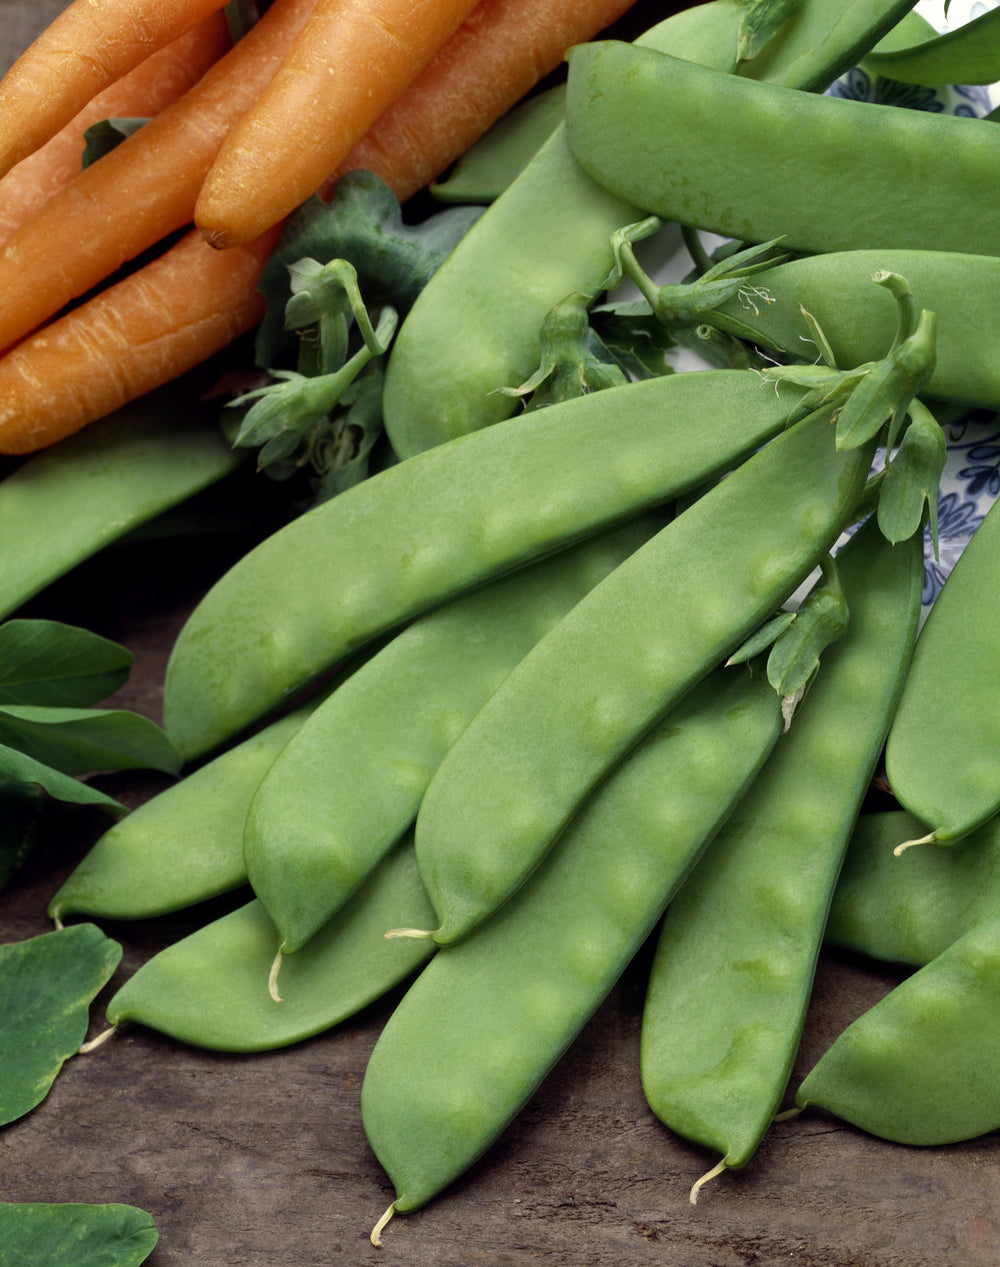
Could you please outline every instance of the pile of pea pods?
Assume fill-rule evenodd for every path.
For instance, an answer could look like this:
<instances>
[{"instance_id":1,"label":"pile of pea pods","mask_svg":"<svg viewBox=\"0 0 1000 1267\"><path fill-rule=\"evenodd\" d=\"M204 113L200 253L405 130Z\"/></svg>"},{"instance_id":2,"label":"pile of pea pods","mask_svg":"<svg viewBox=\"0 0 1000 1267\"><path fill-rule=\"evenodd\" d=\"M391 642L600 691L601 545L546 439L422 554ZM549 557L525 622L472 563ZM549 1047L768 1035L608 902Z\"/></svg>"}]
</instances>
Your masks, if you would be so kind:
<instances>
[{"instance_id":1,"label":"pile of pea pods","mask_svg":"<svg viewBox=\"0 0 1000 1267\"><path fill-rule=\"evenodd\" d=\"M705 1147L714 1162L691 1186L750 1161L788 1093L887 1140L938 1145L1000 1128L1000 710L989 706L998 664L1000 511L986 515L924 620L924 550L935 550L944 421L967 407L1000 410L1000 132L987 121L849 100L824 91L859 62L919 84L1000 80L1000 27L989 13L974 32L939 39L905 0L710 0L666 19L633 44L602 40L570 50L564 111L530 159L507 178L401 323L386 369L384 423L399 461L269 535L207 591L176 638L164 685L164 725L191 772L106 832L51 900L52 918L145 919L251 885L252 900L151 958L109 1001L107 1022L147 1024L184 1041L224 1051L260 1051L312 1037L409 980L372 1053L361 1096L364 1130L396 1193L374 1228L437 1197L517 1115L649 937L657 937L642 1024L641 1075L649 1106L667 1128ZM796 1089L788 1086L823 940L914 968L911 976L844 1032ZM700 341L718 360L681 373L614 375L588 335L540 366L540 340L568 299L593 315ZM658 285L636 258L665 224L682 225L696 265L687 280ZM882 771L899 808L866 813L871 780ZM561 390L525 409L526 385L549 377ZM698 233L724 238L721 250L700 252ZM642 298L615 302L626 280Z\"/></svg>"}]
</instances>

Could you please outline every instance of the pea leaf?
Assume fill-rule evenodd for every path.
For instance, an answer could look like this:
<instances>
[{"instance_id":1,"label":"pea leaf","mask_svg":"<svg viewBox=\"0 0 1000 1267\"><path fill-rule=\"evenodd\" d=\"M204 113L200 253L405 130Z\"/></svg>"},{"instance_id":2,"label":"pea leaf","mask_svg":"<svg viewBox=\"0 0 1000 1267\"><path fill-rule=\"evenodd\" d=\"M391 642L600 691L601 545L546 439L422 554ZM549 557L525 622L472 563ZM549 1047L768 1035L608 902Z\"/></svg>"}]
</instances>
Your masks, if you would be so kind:
<instances>
[{"instance_id":1,"label":"pea leaf","mask_svg":"<svg viewBox=\"0 0 1000 1267\"><path fill-rule=\"evenodd\" d=\"M0 743L0 781L19 781L27 785L37 787L59 801L100 806L118 814L125 813L125 807L106 794L27 755L17 749Z\"/></svg>"},{"instance_id":2,"label":"pea leaf","mask_svg":"<svg viewBox=\"0 0 1000 1267\"><path fill-rule=\"evenodd\" d=\"M0 624L0 704L25 704L87 707L104 699L126 682L134 660L132 653L125 648L90 631L56 621L13 619Z\"/></svg>"},{"instance_id":3,"label":"pea leaf","mask_svg":"<svg viewBox=\"0 0 1000 1267\"><path fill-rule=\"evenodd\" d=\"M0 1203L0 1244L3 1248L1 1261L23 1267L50 1267L54 1264L71 1264L75 1267L135 1267L145 1261L157 1243L158 1234L151 1216L136 1207L119 1204L49 1203Z\"/></svg>"},{"instance_id":4,"label":"pea leaf","mask_svg":"<svg viewBox=\"0 0 1000 1267\"><path fill-rule=\"evenodd\" d=\"M147 718L127 710L62 708L53 706L8 705L0 707L0 743L19 749L26 755L68 775L81 775L100 771L149 768L176 774L181 764L180 756L161 728Z\"/></svg>"},{"instance_id":5,"label":"pea leaf","mask_svg":"<svg viewBox=\"0 0 1000 1267\"><path fill-rule=\"evenodd\" d=\"M329 204L315 195L289 217L262 274L260 285L267 307L258 331L255 353L257 364L264 368L278 364L290 338L285 328L285 308L291 294L289 267L308 257L323 264L343 258L353 265L368 305L390 304L402 318L432 275L482 211L481 207L454 207L432 215L417 225L404 225L400 204L386 184L368 171L353 171L337 181Z\"/></svg>"},{"instance_id":6,"label":"pea leaf","mask_svg":"<svg viewBox=\"0 0 1000 1267\"><path fill-rule=\"evenodd\" d=\"M30 851L44 799L42 790L35 785L8 778L0 778L0 890Z\"/></svg>"},{"instance_id":7,"label":"pea leaf","mask_svg":"<svg viewBox=\"0 0 1000 1267\"><path fill-rule=\"evenodd\" d=\"M82 923L0 947L0 1014L5 1018L0 1033L0 1124L6 1124L28 1113L45 1098L65 1061L77 1052L86 1036L90 1004L111 977L122 956L122 947L92 924ZM72 1256L50 1259L54 1262L77 1262Z\"/></svg>"},{"instance_id":8,"label":"pea leaf","mask_svg":"<svg viewBox=\"0 0 1000 1267\"><path fill-rule=\"evenodd\" d=\"M785 731L789 728L795 709L819 669L821 655L826 648L842 636L848 626L850 615L835 560L828 556L821 561L822 576L795 613L795 618L780 631L771 648L767 661L767 678L782 699L782 711Z\"/></svg>"},{"instance_id":9,"label":"pea leaf","mask_svg":"<svg viewBox=\"0 0 1000 1267\"><path fill-rule=\"evenodd\" d=\"M904 432L896 453L887 464L877 506L877 520L881 531L890 542L896 543L909 537L921 528L926 511L935 558L938 554L937 505L940 481L947 458L947 447L943 429L920 401L914 401L911 407L911 422Z\"/></svg>"},{"instance_id":10,"label":"pea leaf","mask_svg":"<svg viewBox=\"0 0 1000 1267\"><path fill-rule=\"evenodd\" d=\"M768 620L731 654L726 662L727 667L745 663L773 645L780 635L795 621L797 612L783 610Z\"/></svg>"},{"instance_id":11,"label":"pea leaf","mask_svg":"<svg viewBox=\"0 0 1000 1267\"><path fill-rule=\"evenodd\" d=\"M260 18L261 10L266 8L269 0L241 0L228 0L223 11L228 24L231 37L234 43L244 36Z\"/></svg>"},{"instance_id":12,"label":"pea leaf","mask_svg":"<svg viewBox=\"0 0 1000 1267\"><path fill-rule=\"evenodd\" d=\"M124 140L140 129L149 120L143 116L133 118L107 118L89 126L84 132L84 146L82 158L82 167L86 168L114 149Z\"/></svg>"}]
</instances>

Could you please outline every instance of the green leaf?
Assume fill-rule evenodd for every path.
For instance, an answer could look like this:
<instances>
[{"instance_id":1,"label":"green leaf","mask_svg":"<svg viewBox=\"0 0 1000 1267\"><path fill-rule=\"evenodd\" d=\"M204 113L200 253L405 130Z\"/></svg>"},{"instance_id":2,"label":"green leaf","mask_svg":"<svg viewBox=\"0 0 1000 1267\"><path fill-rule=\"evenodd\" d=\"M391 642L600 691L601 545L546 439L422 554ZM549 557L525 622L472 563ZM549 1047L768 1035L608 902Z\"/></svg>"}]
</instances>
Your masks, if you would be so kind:
<instances>
[{"instance_id":1,"label":"green leaf","mask_svg":"<svg viewBox=\"0 0 1000 1267\"><path fill-rule=\"evenodd\" d=\"M65 1061L78 1051L86 1036L91 1002L110 979L121 958L123 948L90 923L82 923L0 947L0 1014L5 1018L0 1033L0 1124L8 1123L28 1113L44 1099ZM56 1258L49 1261L76 1263L74 1258Z\"/></svg>"},{"instance_id":2,"label":"green leaf","mask_svg":"<svg viewBox=\"0 0 1000 1267\"><path fill-rule=\"evenodd\" d=\"M665 328L649 311L644 301L620 303L601 305L591 310L592 322L595 332L608 351L630 376L637 379L663 376L675 372L665 354L677 346L677 336Z\"/></svg>"},{"instance_id":3,"label":"green leaf","mask_svg":"<svg viewBox=\"0 0 1000 1267\"><path fill-rule=\"evenodd\" d=\"M399 202L386 184L368 171L355 171L339 179L329 203L314 195L286 220L282 234L262 273L260 288L266 299L266 310L257 335L256 363L263 368L278 364L290 341L285 326L285 308L291 293L289 267L308 257L323 264L342 258L354 265L362 292L370 305L391 304L402 318L432 275L482 211L481 207L456 207L437 213L414 225L404 224Z\"/></svg>"},{"instance_id":4,"label":"green leaf","mask_svg":"<svg viewBox=\"0 0 1000 1267\"><path fill-rule=\"evenodd\" d=\"M45 620L12 619L0 625L0 704L26 704L88 707L106 698L126 682L134 660L132 653L125 648L90 631L58 622Z\"/></svg>"},{"instance_id":5,"label":"green leaf","mask_svg":"<svg viewBox=\"0 0 1000 1267\"><path fill-rule=\"evenodd\" d=\"M44 799L42 791L35 785L0 777L0 890L4 886L30 851L40 816Z\"/></svg>"},{"instance_id":6,"label":"green leaf","mask_svg":"<svg viewBox=\"0 0 1000 1267\"><path fill-rule=\"evenodd\" d=\"M106 794L37 760L14 748L0 743L0 780L15 780L41 789L55 799L69 803L95 805L119 814L125 812L125 807Z\"/></svg>"},{"instance_id":7,"label":"green leaf","mask_svg":"<svg viewBox=\"0 0 1000 1267\"><path fill-rule=\"evenodd\" d=\"M7 705L0 708L0 743L19 749L27 755L68 775L76 775L124 769L150 768L176 774L182 764L179 754L162 729L149 719L127 710L62 708L53 706Z\"/></svg>"},{"instance_id":8,"label":"green leaf","mask_svg":"<svg viewBox=\"0 0 1000 1267\"><path fill-rule=\"evenodd\" d=\"M822 561L822 578L805 598L795 614L795 618L779 634L774 642L767 660L767 679L782 698L786 731L795 708L818 670L822 652L846 632L849 620L849 611L834 558L828 557Z\"/></svg>"},{"instance_id":9,"label":"green leaf","mask_svg":"<svg viewBox=\"0 0 1000 1267\"><path fill-rule=\"evenodd\" d=\"M158 1234L151 1216L136 1207L120 1204L49 1203L0 1203L0 1261L22 1267L137 1267L147 1259L157 1242Z\"/></svg>"},{"instance_id":10,"label":"green leaf","mask_svg":"<svg viewBox=\"0 0 1000 1267\"><path fill-rule=\"evenodd\" d=\"M223 10L229 29L232 42L235 43L245 35L260 18L261 8L267 8L267 0L262 0L259 5L256 0L228 0Z\"/></svg>"},{"instance_id":11,"label":"green leaf","mask_svg":"<svg viewBox=\"0 0 1000 1267\"><path fill-rule=\"evenodd\" d=\"M921 528L926 510L935 557L938 553L937 510L939 484L947 458L947 446L943 430L936 420L918 400L911 407L911 420L904 433L897 451L887 463L879 492L877 518L880 529L888 541L895 543L907 539Z\"/></svg>"},{"instance_id":12,"label":"green leaf","mask_svg":"<svg viewBox=\"0 0 1000 1267\"><path fill-rule=\"evenodd\" d=\"M744 663L771 646L796 618L796 612L783 610L768 620L731 654L726 662L727 667Z\"/></svg>"},{"instance_id":13,"label":"green leaf","mask_svg":"<svg viewBox=\"0 0 1000 1267\"><path fill-rule=\"evenodd\" d=\"M140 129L148 121L146 117L138 118L108 118L91 125L84 131L84 146L82 158L82 167L86 168L114 149L124 140Z\"/></svg>"}]
</instances>

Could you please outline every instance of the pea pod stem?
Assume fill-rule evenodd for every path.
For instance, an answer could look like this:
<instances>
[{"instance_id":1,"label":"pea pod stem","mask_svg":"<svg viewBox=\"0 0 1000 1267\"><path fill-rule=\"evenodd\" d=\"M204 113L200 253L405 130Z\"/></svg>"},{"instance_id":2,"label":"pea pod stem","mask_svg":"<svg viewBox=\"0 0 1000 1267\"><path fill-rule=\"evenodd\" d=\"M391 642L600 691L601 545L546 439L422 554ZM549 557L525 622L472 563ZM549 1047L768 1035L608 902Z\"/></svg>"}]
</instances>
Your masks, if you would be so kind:
<instances>
[{"instance_id":1,"label":"pea pod stem","mask_svg":"<svg viewBox=\"0 0 1000 1267\"><path fill-rule=\"evenodd\" d=\"M771 302L766 288L752 283L749 279L781 262L784 257L773 253L777 240L747 247L712 264L692 282L657 285L639 264L635 256L633 243L659 228L661 223L658 217L649 217L635 225L626 227L612 237L612 248L616 265L606 281L606 287L615 288L625 276L632 281L646 300L656 318L669 329L708 326L738 338L748 338L753 330L730 311L720 311L723 305L735 297L740 305L755 313L759 312L758 305Z\"/></svg>"},{"instance_id":2,"label":"pea pod stem","mask_svg":"<svg viewBox=\"0 0 1000 1267\"><path fill-rule=\"evenodd\" d=\"M882 270L906 279L915 301L936 314L935 359L924 393L931 398L1000 409L1000 379L990 332L1000 323L1000 258L939 250L905 250L886 248L813 255L787 261L768 270L767 284L771 302L752 314L730 300L722 308L745 321L754 331L752 338L765 347L775 347L798 361L811 359L810 343L818 345L824 365L852 369L881 358L898 337L902 322L898 298L887 286L872 288L872 277Z\"/></svg>"},{"instance_id":3,"label":"pea pod stem","mask_svg":"<svg viewBox=\"0 0 1000 1267\"><path fill-rule=\"evenodd\" d=\"M897 329L891 345L882 358L847 370L836 370L831 349L817 320L808 318L826 365L780 365L760 371L761 377L771 382L793 382L812 391L800 402L799 412L825 403L836 406L836 439L838 448L848 448L870 441L886 426L886 448L893 449L916 394L929 384L936 358L936 313L923 309L916 317L910 285L901 276L882 269L871 280L891 291L897 304Z\"/></svg>"}]
</instances>

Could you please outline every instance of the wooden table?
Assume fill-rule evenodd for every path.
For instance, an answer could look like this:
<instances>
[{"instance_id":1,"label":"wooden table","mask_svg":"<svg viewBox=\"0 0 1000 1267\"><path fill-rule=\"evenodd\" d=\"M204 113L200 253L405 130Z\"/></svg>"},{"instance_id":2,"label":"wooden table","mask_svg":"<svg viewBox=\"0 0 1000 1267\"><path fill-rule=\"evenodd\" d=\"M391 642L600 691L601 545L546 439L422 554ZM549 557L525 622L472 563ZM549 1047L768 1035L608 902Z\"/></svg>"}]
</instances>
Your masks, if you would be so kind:
<instances>
[{"instance_id":1,"label":"wooden table","mask_svg":"<svg viewBox=\"0 0 1000 1267\"><path fill-rule=\"evenodd\" d=\"M644 959L641 955L521 1116L483 1160L426 1210L390 1224L380 1251L367 1238L392 1194L360 1128L359 1094L367 1057L392 1004L389 998L338 1030L279 1053L235 1058L196 1050L134 1026L92 1053L69 1061L42 1106L0 1132L0 1197L9 1201L133 1202L152 1213L161 1235L149 1267L303 1267L384 1262L442 1267L479 1263L508 1267L541 1261L575 1267L746 1267L750 1264L818 1267L994 1267L1000 1259L1000 1140L996 1135L948 1148L914 1149L882 1144L820 1113L777 1124L748 1168L716 1180L691 1207L688 1188L716 1159L666 1132L646 1107L638 1078L638 1042ZM35 600L26 610L86 625L128 645L138 657L131 681L115 700L159 719L160 685L170 645L188 609L242 546L225 536L192 547L183 541L111 549ZM105 824L95 812L54 813L33 857L0 898L0 937L7 942L47 931L46 902ZM824 953L793 1085L840 1029L900 979L901 973ZM93 1010L92 1033L102 1029L102 1005L127 975L158 949L227 906L142 923L104 925L125 947L121 967ZM5 0L0 49L5 65L61 0ZM101 779L101 785L135 805L162 785L154 776L120 776Z\"/></svg>"}]
</instances>

